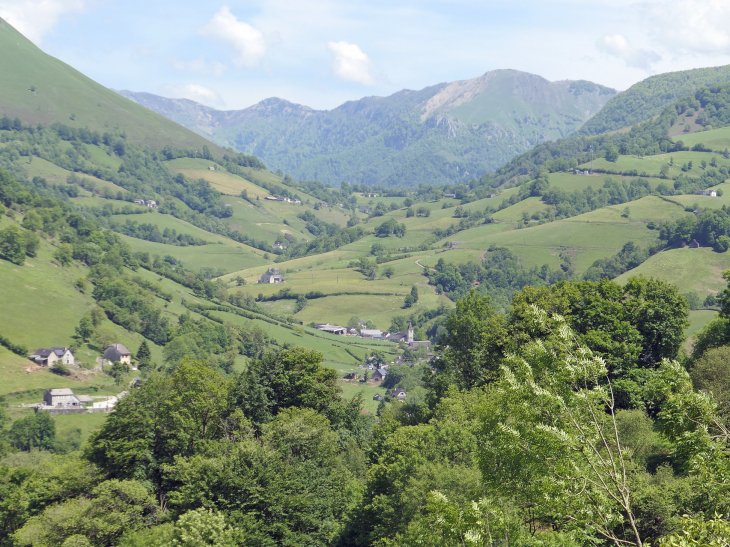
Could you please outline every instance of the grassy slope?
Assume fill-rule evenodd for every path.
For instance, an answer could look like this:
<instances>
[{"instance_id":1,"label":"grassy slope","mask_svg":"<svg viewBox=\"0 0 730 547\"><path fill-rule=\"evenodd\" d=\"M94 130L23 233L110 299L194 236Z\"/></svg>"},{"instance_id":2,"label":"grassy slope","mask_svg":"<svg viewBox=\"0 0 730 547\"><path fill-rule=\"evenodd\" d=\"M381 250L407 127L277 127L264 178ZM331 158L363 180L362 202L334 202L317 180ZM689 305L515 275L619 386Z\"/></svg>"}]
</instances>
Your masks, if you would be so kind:
<instances>
[{"instance_id":1,"label":"grassy slope","mask_svg":"<svg viewBox=\"0 0 730 547\"><path fill-rule=\"evenodd\" d=\"M12 118L19 117L26 123L45 123L61 122L72 127L87 127L102 132L114 129L124 130L130 140L158 148L168 144L179 147L201 149L206 144L214 151L223 154L222 150L202 137L100 85L64 63L44 53L6 22L0 19L0 75L0 115L5 114Z\"/></svg>"},{"instance_id":2,"label":"grassy slope","mask_svg":"<svg viewBox=\"0 0 730 547\"><path fill-rule=\"evenodd\" d=\"M716 294L728 284L722 280L722 272L730 267L730 253L717 253L708 248L693 249L689 248L672 249L658 253L636 268L617 278L618 282L625 282L628 278L636 275L653 276L677 285L682 293L693 291L698 292L703 300L710 293Z\"/></svg>"}]
</instances>

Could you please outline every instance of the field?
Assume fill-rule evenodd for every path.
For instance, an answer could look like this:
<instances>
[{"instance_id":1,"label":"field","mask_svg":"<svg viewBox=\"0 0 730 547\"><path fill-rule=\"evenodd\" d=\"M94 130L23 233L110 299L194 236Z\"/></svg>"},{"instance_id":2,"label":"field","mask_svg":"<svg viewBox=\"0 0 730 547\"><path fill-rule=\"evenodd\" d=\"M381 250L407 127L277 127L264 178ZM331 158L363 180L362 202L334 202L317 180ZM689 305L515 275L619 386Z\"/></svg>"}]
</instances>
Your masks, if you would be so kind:
<instances>
[{"instance_id":1,"label":"field","mask_svg":"<svg viewBox=\"0 0 730 547\"><path fill-rule=\"evenodd\" d=\"M718 166L730 167L730 159L726 159L721 155L704 152L683 151L647 156L637 156L623 155L619 156L616 162L609 162L603 158L594 159L594 169L624 172L635 170L640 174L644 173L657 178L663 165L669 165L670 159L673 159L674 163L669 169L668 175L671 179L681 174L691 177L699 177L702 172L700 163L703 159L709 164L710 160L715 156ZM680 168L689 161L693 161L693 169L683 172ZM579 166L580 169L590 169L590 163L586 163ZM671 180L666 183L671 185Z\"/></svg>"},{"instance_id":2,"label":"field","mask_svg":"<svg viewBox=\"0 0 730 547\"><path fill-rule=\"evenodd\" d=\"M688 248L672 249L658 253L636 268L620 276L617 281L624 282L631 276L641 275L659 278L678 286L682 293L696 291L703 300L709 293L716 294L728 285L722 278L722 272L730 267L730 253L717 253L708 248L693 249Z\"/></svg>"},{"instance_id":3,"label":"field","mask_svg":"<svg viewBox=\"0 0 730 547\"><path fill-rule=\"evenodd\" d=\"M690 148L697 144L702 144L707 147L719 151L723 151L730 147L730 126L723 128L676 136L673 141L681 141Z\"/></svg>"}]
</instances>

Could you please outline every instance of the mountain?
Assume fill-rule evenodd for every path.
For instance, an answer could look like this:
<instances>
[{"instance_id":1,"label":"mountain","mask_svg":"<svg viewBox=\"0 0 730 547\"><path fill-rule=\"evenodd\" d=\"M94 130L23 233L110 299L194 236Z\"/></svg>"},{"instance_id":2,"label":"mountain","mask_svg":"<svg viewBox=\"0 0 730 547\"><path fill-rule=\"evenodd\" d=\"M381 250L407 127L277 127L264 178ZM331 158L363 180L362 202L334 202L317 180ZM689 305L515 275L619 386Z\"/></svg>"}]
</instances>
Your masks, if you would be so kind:
<instances>
[{"instance_id":1,"label":"mountain","mask_svg":"<svg viewBox=\"0 0 730 547\"><path fill-rule=\"evenodd\" d=\"M601 111L588 121L580 130L581 134L592 135L628 127L646 120L661 113L663 109L677 100L698 90L730 81L730 65L695 69L662 74L650 77L633 85L627 90L616 95L609 100Z\"/></svg>"},{"instance_id":2,"label":"mountain","mask_svg":"<svg viewBox=\"0 0 730 547\"><path fill-rule=\"evenodd\" d=\"M58 121L72 128L86 128L103 132L113 130L125 133L129 141L161 149L164 145L201 150L206 143L211 149L217 148L201 136L146 109L95 82L68 65L42 51L4 20L0 19L0 95L0 116L18 117L25 123L38 124L50 124Z\"/></svg>"},{"instance_id":3,"label":"mountain","mask_svg":"<svg viewBox=\"0 0 730 547\"><path fill-rule=\"evenodd\" d=\"M301 180L317 180L336 185L343 181L391 186L416 186L421 183L454 183L477 177L500 166L514 156L546 140L564 137L576 131L588 119L600 110L617 91L586 81L568 81L550 82L542 77L513 70L495 70L473 79L435 85L417 91L403 90L387 97L370 97L348 102L332 110L320 111L273 97L243 110L219 111L185 99L169 99L149 94L119 91L125 96L209 138L220 145L258 156L271 168L280 169Z\"/></svg>"}]
</instances>

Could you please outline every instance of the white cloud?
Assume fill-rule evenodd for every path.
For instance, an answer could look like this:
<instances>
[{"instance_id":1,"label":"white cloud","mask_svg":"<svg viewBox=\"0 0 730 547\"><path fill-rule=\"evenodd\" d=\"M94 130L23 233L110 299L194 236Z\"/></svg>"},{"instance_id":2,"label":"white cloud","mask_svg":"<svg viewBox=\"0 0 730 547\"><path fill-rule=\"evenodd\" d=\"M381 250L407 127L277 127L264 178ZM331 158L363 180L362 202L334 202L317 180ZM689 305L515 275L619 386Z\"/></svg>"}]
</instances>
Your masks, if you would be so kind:
<instances>
[{"instance_id":1,"label":"white cloud","mask_svg":"<svg viewBox=\"0 0 730 547\"><path fill-rule=\"evenodd\" d=\"M667 50L677 54L711 54L715 53L730 54L730 4L725 0L684 0L680 1L653 2L640 4L639 9L643 19L657 42L661 43Z\"/></svg>"},{"instance_id":2,"label":"white cloud","mask_svg":"<svg viewBox=\"0 0 730 547\"><path fill-rule=\"evenodd\" d=\"M327 47L333 55L332 68L333 73L339 78L343 80L357 82L366 85L372 85L376 84L376 78L371 74L372 67L372 63L366 54L357 45L343 41L337 42L328 42Z\"/></svg>"},{"instance_id":3,"label":"white cloud","mask_svg":"<svg viewBox=\"0 0 730 547\"><path fill-rule=\"evenodd\" d=\"M44 36L53 31L61 17L68 14L83 12L90 2L86 0L0 0L0 16L37 45L40 45Z\"/></svg>"},{"instance_id":4,"label":"white cloud","mask_svg":"<svg viewBox=\"0 0 730 547\"><path fill-rule=\"evenodd\" d=\"M229 6L223 6L200 32L203 36L219 40L226 43L234 49L236 53L234 63L238 66L254 67L258 65L268 50L268 45L264 35L261 31L243 21L239 21L230 11Z\"/></svg>"},{"instance_id":5,"label":"white cloud","mask_svg":"<svg viewBox=\"0 0 730 547\"><path fill-rule=\"evenodd\" d=\"M606 35L597 41L596 46L601 52L623 60L627 66L647 70L651 69L651 64L661 61L661 56L654 51L635 48L623 34L614 34L612 35Z\"/></svg>"},{"instance_id":6,"label":"white cloud","mask_svg":"<svg viewBox=\"0 0 730 547\"><path fill-rule=\"evenodd\" d=\"M215 76L222 76L226 69L225 65L217 61L210 63L207 62L202 58L190 61L181 61L173 59L172 62L174 69L179 72L194 72L208 75L211 74Z\"/></svg>"},{"instance_id":7,"label":"white cloud","mask_svg":"<svg viewBox=\"0 0 730 547\"><path fill-rule=\"evenodd\" d=\"M185 98L210 106L225 106L225 103L220 95L216 91L201 85L195 84L187 84L175 86L165 86L163 91L168 95L174 96L177 98Z\"/></svg>"}]
</instances>

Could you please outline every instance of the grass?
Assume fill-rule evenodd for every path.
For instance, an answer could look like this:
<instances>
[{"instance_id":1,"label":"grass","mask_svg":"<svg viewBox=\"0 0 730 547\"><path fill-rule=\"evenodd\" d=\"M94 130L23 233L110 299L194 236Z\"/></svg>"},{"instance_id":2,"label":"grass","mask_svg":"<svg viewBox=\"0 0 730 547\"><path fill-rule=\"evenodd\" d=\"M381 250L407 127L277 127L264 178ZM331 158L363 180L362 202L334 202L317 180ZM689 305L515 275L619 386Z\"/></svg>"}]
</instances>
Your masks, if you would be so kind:
<instances>
[{"instance_id":1,"label":"grass","mask_svg":"<svg viewBox=\"0 0 730 547\"><path fill-rule=\"evenodd\" d=\"M595 173L587 176L583 175L576 175L572 173L558 172L560 173L551 173L549 176L550 186L564 190L568 192L577 191L581 191L591 186L595 190L602 188L607 178L612 178L621 182L629 182L637 178L629 176L607 175L599 173ZM649 183L652 188L656 188L661 182L668 182L662 179L642 177L641 180Z\"/></svg>"},{"instance_id":2,"label":"grass","mask_svg":"<svg viewBox=\"0 0 730 547\"><path fill-rule=\"evenodd\" d=\"M658 278L676 285L683 294L695 290L703 300L709 293L716 294L728 284L722 279L722 272L730 267L730 253L716 253L708 248L692 249L687 247L678 249L672 249L655 254L638 267L618 277L616 280L624 284L629 277L640 275Z\"/></svg>"},{"instance_id":3,"label":"grass","mask_svg":"<svg viewBox=\"0 0 730 547\"><path fill-rule=\"evenodd\" d=\"M603 158L597 158L594 162L594 169L600 169L625 172L635 169L639 174L644 173L654 177L658 177L662 166L670 162L671 157L674 161L674 165L669 167L669 177L673 178L683 173L690 177L698 177L703 173L699 163L704 160L709 164L712 157L716 158L718 166L730 166L730 160L726 159L721 155L702 152L683 151L647 156L637 156L621 155L616 162L609 162ZM680 168L689 161L693 161L693 169L683 172ZM590 162L578 167L582 169L590 169ZM666 181L670 186L672 181Z\"/></svg>"},{"instance_id":4,"label":"grass","mask_svg":"<svg viewBox=\"0 0 730 547\"><path fill-rule=\"evenodd\" d=\"M200 150L206 143L213 152L223 155L223 150L196 134L152 111L143 107L100 85L59 60L43 52L6 22L0 28L0 73L3 77L0 81L0 114L7 114L10 118L19 117L28 124L60 122L75 128L88 127L101 133L116 129L125 132L129 140L157 148L161 148L167 144L180 148L190 148Z\"/></svg>"},{"instance_id":5,"label":"grass","mask_svg":"<svg viewBox=\"0 0 730 547\"><path fill-rule=\"evenodd\" d=\"M723 128L689 134L685 134L675 137L673 141L681 141L687 146L692 147L697 144L702 144L712 149L721 151L730 148L730 126Z\"/></svg>"},{"instance_id":6,"label":"grass","mask_svg":"<svg viewBox=\"0 0 730 547\"><path fill-rule=\"evenodd\" d=\"M200 246L176 246L152 242L119 234L121 238L128 243L134 252L147 252L152 256L157 255L161 257L171 255L180 260L186 268L196 271L203 267L217 267L229 272L251 267L257 264L265 264L264 258L257 253L250 251L244 246L231 241L227 244L216 244Z\"/></svg>"}]
</instances>

